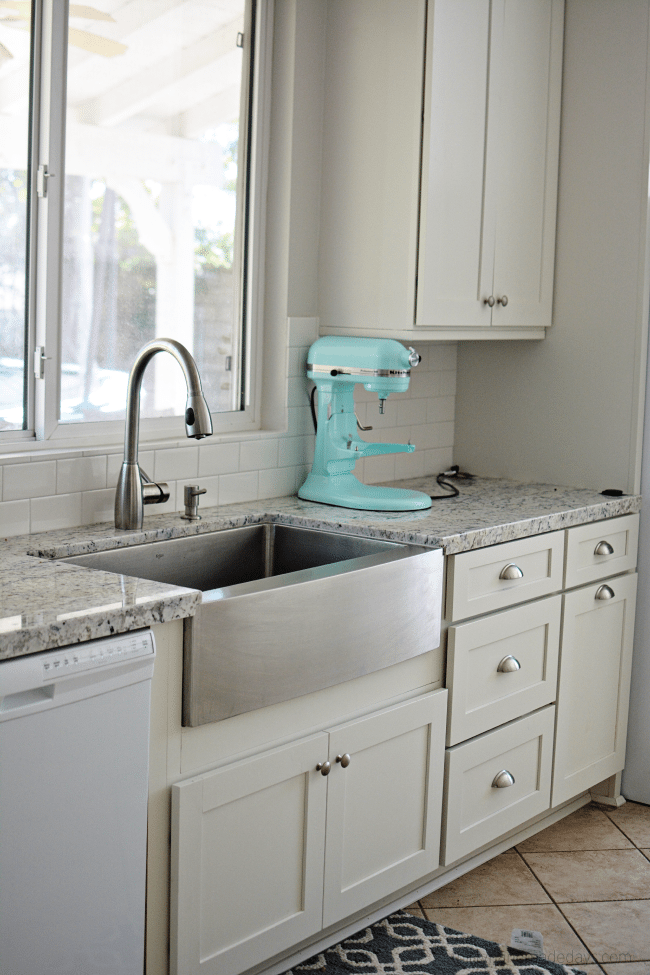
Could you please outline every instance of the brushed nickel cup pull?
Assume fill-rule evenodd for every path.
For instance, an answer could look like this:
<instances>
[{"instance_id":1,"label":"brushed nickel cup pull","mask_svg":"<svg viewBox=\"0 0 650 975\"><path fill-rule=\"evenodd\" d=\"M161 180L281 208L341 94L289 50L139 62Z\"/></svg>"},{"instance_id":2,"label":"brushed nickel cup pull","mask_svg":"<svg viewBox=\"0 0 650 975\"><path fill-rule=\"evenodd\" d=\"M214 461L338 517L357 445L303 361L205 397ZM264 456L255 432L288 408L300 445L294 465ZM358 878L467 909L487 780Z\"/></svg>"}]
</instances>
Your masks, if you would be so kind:
<instances>
[{"instance_id":1,"label":"brushed nickel cup pull","mask_svg":"<svg viewBox=\"0 0 650 975\"><path fill-rule=\"evenodd\" d=\"M521 663L512 655L506 655L500 662L497 668L497 672L502 673L512 673L521 669Z\"/></svg>"},{"instance_id":2,"label":"brushed nickel cup pull","mask_svg":"<svg viewBox=\"0 0 650 975\"><path fill-rule=\"evenodd\" d=\"M522 570L514 563L509 563L500 571L499 578L502 580L514 580L523 578L524 574Z\"/></svg>"},{"instance_id":3,"label":"brushed nickel cup pull","mask_svg":"<svg viewBox=\"0 0 650 975\"><path fill-rule=\"evenodd\" d=\"M342 755L336 755L336 762L340 764L342 768L346 768L350 765L351 757L349 753L345 753Z\"/></svg>"},{"instance_id":4,"label":"brushed nickel cup pull","mask_svg":"<svg viewBox=\"0 0 650 975\"><path fill-rule=\"evenodd\" d=\"M607 541L603 540L596 545L594 552L595 555L599 555L608 556L614 554L614 550L612 546Z\"/></svg>"},{"instance_id":5,"label":"brushed nickel cup pull","mask_svg":"<svg viewBox=\"0 0 650 975\"><path fill-rule=\"evenodd\" d=\"M608 600L615 597L615 593L612 588L605 584L600 586L595 593L595 599L602 600Z\"/></svg>"},{"instance_id":6,"label":"brushed nickel cup pull","mask_svg":"<svg viewBox=\"0 0 650 975\"><path fill-rule=\"evenodd\" d=\"M508 305L508 296L504 295L498 298L497 299L497 304L501 304L504 308Z\"/></svg>"},{"instance_id":7,"label":"brushed nickel cup pull","mask_svg":"<svg viewBox=\"0 0 650 975\"><path fill-rule=\"evenodd\" d=\"M506 788L515 784L515 778L508 770L503 769L496 775L492 782L492 788Z\"/></svg>"},{"instance_id":8,"label":"brushed nickel cup pull","mask_svg":"<svg viewBox=\"0 0 650 975\"><path fill-rule=\"evenodd\" d=\"M493 307L495 303L495 299L493 295L488 297L484 299L484 304L486 304L490 307Z\"/></svg>"},{"instance_id":9,"label":"brushed nickel cup pull","mask_svg":"<svg viewBox=\"0 0 650 975\"><path fill-rule=\"evenodd\" d=\"M326 776L330 773L331 769L331 764L328 760L323 763L317 763L316 770L321 772L321 775Z\"/></svg>"}]
</instances>

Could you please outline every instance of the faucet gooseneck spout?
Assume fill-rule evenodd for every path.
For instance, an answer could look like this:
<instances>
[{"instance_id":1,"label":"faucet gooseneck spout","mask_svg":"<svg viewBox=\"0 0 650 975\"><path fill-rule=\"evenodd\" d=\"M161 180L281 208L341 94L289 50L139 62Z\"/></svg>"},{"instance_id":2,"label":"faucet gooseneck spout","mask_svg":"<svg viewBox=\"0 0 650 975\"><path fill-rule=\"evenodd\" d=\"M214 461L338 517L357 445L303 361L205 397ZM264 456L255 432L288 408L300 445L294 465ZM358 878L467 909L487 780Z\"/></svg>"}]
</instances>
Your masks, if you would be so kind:
<instances>
[{"instance_id":1,"label":"faucet gooseneck spout","mask_svg":"<svg viewBox=\"0 0 650 975\"><path fill-rule=\"evenodd\" d=\"M115 502L115 528L121 530L139 530L143 523L143 505L166 501L169 497L168 485L155 483L139 468L138 459L140 392L145 369L151 358L159 352L168 352L177 360L184 374L188 393L184 418L187 437L201 439L212 434L212 423L209 409L203 395L199 373L193 358L185 347L177 340L160 338L145 344L136 356L128 381L124 449L124 458L117 484Z\"/></svg>"}]
</instances>

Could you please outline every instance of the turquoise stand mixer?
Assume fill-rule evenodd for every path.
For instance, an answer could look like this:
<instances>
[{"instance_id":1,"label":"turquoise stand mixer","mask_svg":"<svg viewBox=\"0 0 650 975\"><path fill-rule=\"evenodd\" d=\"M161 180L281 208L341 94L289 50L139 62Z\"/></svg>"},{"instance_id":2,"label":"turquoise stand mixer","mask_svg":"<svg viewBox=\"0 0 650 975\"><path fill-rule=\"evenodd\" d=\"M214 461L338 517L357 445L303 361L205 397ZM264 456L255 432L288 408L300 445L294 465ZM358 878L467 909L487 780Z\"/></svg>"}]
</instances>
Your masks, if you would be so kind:
<instances>
[{"instance_id":1,"label":"turquoise stand mixer","mask_svg":"<svg viewBox=\"0 0 650 975\"><path fill-rule=\"evenodd\" d=\"M432 506L431 498L425 493L411 490L364 485L352 473L358 459L382 454L414 451L414 445L369 443L358 437L357 428L362 429L357 419L354 404L354 386L360 382L366 390L377 393L379 400L379 412L383 414L385 399L393 392L403 392L408 389L411 369L420 362L420 357L412 348L408 349L393 339L328 336L318 339L308 352L307 375L316 385L318 398L317 429L314 461L311 472L298 492L300 498L348 508L387 511L404 511L426 509Z\"/></svg>"}]
</instances>

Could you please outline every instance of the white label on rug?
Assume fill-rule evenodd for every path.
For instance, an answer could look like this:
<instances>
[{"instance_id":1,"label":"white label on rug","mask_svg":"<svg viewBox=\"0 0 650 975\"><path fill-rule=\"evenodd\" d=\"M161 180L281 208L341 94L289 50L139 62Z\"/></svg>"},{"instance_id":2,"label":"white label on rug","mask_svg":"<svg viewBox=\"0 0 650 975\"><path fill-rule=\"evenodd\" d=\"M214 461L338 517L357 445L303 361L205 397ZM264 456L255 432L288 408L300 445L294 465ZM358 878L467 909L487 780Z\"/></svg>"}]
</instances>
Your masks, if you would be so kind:
<instances>
[{"instance_id":1,"label":"white label on rug","mask_svg":"<svg viewBox=\"0 0 650 975\"><path fill-rule=\"evenodd\" d=\"M544 952L543 945L543 936L540 932L522 929L513 929L510 944L513 947L528 951L538 955L543 956Z\"/></svg>"}]
</instances>

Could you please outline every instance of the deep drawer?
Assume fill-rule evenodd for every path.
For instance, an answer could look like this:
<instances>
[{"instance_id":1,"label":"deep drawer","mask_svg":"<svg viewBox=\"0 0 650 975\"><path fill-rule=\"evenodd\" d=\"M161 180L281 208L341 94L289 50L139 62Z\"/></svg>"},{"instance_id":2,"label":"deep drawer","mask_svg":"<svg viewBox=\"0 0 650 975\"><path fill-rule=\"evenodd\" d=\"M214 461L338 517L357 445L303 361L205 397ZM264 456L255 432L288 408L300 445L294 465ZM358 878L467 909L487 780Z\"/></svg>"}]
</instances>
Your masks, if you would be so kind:
<instances>
[{"instance_id":1,"label":"deep drawer","mask_svg":"<svg viewBox=\"0 0 650 975\"><path fill-rule=\"evenodd\" d=\"M553 702L556 696L561 610L561 596L557 595L482 618L449 627L447 650L447 686L451 697L448 715L447 744L454 745Z\"/></svg>"},{"instance_id":2,"label":"deep drawer","mask_svg":"<svg viewBox=\"0 0 650 975\"><path fill-rule=\"evenodd\" d=\"M637 560L637 553L639 522L639 514L633 514L609 520L567 529L567 541L565 575L565 588L571 588L635 568Z\"/></svg>"},{"instance_id":3,"label":"deep drawer","mask_svg":"<svg viewBox=\"0 0 650 975\"><path fill-rule=\"evenodd\" d=\"M447 750L445 758L445 818L443 823L441 864L447 865L491 842L549 808L550 800L555 706L551 706ZM497 788L496 779L504 773L512 777L513 784Z\"/></svg>"},{"instance_id":4,"label":"deep drawer","mask_svg":"<svg viewBox=\"0 0 650 975\"><path fill-rule=\"evenodd\" d=\"M559 531L522 539L452 556L448 560L447 599L446 618L455 621L499 609L560 591L562 587L564 548L564 532Z\"/></svg>"}]
</instances>

